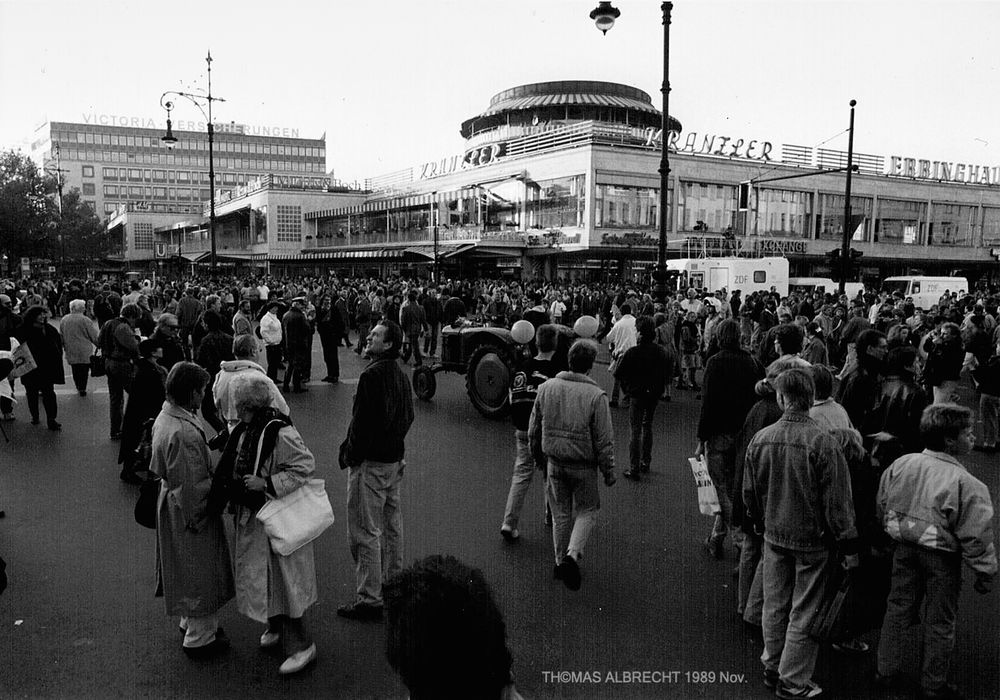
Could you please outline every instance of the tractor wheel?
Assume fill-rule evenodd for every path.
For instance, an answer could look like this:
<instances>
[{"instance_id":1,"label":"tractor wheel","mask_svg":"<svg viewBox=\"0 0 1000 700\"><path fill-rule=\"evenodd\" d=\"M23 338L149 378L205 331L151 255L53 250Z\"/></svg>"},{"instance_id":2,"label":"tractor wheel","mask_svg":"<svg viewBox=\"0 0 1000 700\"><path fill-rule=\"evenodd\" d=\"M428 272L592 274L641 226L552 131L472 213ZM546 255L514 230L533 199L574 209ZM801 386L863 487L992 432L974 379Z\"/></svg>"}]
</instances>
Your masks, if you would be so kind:
<instances>
[{"instance_id":1,"label":"tractor wheel","mask_svg":"<svg viewBox=\"0 0 1000 700\"><path fill-rule=\"evenodd\" d=\"M414 369L412 382L414 392L418 398L424 401L428 401L435 395L436 389L436 377L434 371L430 368L425 366L421 366Z\"/></svg>"},{"instance_id":2,"label":"tractor wheel","mask_svg":"<svg viewBox=\"0 0 1000 700\"><path fill-rule=\"evenodd\" d=\"M511 356L506 349L496 345L488 344L476 348L470 358L466 375L467 392L473 405L483 416L493 419L501 419L509 413L509 389L513 374Z\"/></svg>"}]
</instances>

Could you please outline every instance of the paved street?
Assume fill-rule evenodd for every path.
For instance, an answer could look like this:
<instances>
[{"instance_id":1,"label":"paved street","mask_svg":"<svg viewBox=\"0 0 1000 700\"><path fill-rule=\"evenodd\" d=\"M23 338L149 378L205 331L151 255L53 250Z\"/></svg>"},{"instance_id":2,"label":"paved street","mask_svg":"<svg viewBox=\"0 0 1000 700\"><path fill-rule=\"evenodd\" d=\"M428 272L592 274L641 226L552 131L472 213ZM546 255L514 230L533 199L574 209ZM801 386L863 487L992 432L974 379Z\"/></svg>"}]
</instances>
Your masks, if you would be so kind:
<instances>
[{"instance_id":1,"label":"paved street","mask_svg":"<svg viewBox=\"0 0 1000 700\"><path fill-rule=\"evenodd\" d=\"M416 402L416 419L409 437L403 496L406 561L431 553L451 553L484 570L506 619L517 685L526 698L773 698L760 682L760 642L736 618L732 549L724 562L711 559L700 548L711 522L699 514L687 457L693 454L698 404L692 392L675 392L675 401L659 408L652 478L639 485L621 479L612 489L602 489L603 512L583 563L583 588L574 594L552 579L551 539L543 524L542 483L534 486L522 518L520 543L505 545L498 532L510 476L514 440L510 424L483 420L467 400L462 376L441 374L437 395L431 403ZM92 380L92 393L84 399L65 387L59 396L61 434L30 426L25 405L17 406L17 422L5 424L12 442L0 445L0 506L8 515L0 524L0 552L7 560L11 586L0 598L0 697L89 698L257 698L274 697L405 698L405 688L385 663L382 626L338 619L334 608L353 596L353 572L344 525L346 476L337 469L336 450L345 433L361 359L342 349L342 384L311 384L309 393L288 396L294 420L317 459L318 475L325 478L339 522L318 541L316 556L321 601L305 618L319 648L319 663L300 676L281 680L276 672L280 659L256 649L261 627L239 615L230 603L221 619L234 647L219 659L195 663L182 654L175 621L164 616L162 600L153 598L154 533L135 524L132 513L137 491L118 480L117 443L108 442L108 400L104 379ZM971 698L1000 698L998 592L985 597L963 589L955 677ZM872 654L853 659L822 651L815 679L838 698L910 697L905 693L886 696L871 691ZM997 459L976 454L966 464L998 495ZM616 458L623 465L627 452L627 412L615 412ZM592 672L571 682L559 682L563 671ZM324 375L317 340L312 375ZM594 376L608 386L606 367L600 366ZM661 672L634 679L629 672Z\"/></svg>"}]
</instances>

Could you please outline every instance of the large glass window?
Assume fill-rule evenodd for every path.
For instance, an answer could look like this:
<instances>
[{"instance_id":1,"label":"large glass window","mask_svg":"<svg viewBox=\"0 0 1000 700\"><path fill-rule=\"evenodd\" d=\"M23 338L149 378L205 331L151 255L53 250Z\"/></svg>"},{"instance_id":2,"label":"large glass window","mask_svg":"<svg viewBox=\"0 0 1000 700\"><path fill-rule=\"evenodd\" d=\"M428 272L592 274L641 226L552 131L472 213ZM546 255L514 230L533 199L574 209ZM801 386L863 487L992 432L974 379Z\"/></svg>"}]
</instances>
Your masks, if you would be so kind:
<instances>
[{"instance_id":1,"label":"large glass window","mask_svg":"<svg viewBox=\"0 0 1000 700\"><path fill-rule=\"evenodd\" d=\"M596 188L595 211L595 227L615 228L645 229L656 230L659 224L659 188L598 184Z\"/></svg>"},{"instance_id":2,"label":"large glass window","mask_svg":"<svg viewBox=\"0 0 1000 700\"><path fill-rule=\"evenodd\" d=\"M845 195L820 194L818 210L816 215L819 238L826 240L841 240L843 235ZM868 241L872 219L872 210L873 202L872 198L867 197L851 196L851 219L850 226L852 233L852 241Z\"/></svg>"},{"instance_id":3,"label":"large glass window","mask_svg":"<svg viewBox=\"0 0 1000 700\"><path fill-rule=\"evenodd\" d=\"M928 234L928 243L932 245L944 245L969 246L973 245L978 216L978 206L974 206L940 202L934 202L931 206L931 211Z\"/></svg>"},{"instance_id":4,"label":"large glass window","mask_svg":"<svg viewBox=\"0 0 1000 700\"><path fill-rule=\"evenodd\" d=\"M878 205L878 217L875 222L874 242L905 244L920 244L922 240L922 234L926 224L927 212L926 202L899 200L884 198L880 198Z\"/></svg>"},{"instance_id":5,"label":"large glass window","mask_svg":"<svg viewBox=\"0 0 1000 700\"><path fill-rule=\"evenodd\" d=\"M526 228L542 229L583 226L585 205L585 176L579 175L556 179L527 183L526 220Z\"/></svg>"},{"instance_id":6,"label":"large glass window","mask_svg":"<svg viewBox=\"0 0 1000 700\"><path fill-rule=\"evenodd\" d=\"M689 231L723 233L735 230L737 205L737 186L702 183L682 182L680 192L679 226L682 230Z\"/></svg>"},{"instance_id":7,"label":"large glass window","mask_svg":"<svg viewBox=\"0 0 1000 700\"><path fill-rule=\"evenodd\" d=\"M994 247L1000 246L1000 208L984 207L983 238L983 246Z\"/></svg>"},{"instance_id":8,"label":"large glass window","mask_svg":"<svg viewBox=\"0 0 1000 700\"><path fill-rule=\"evenodd\" d=\"M756 191L756 207L755 218L750 226L751 231L759 235L804 238L809 238L812 215L812 194L808 192L761 188Z\"/></svg>"},{"instance_id":9,"label":"large glass window","mask_svg":"<svg viewBox=\"0 0 1000 700\"><path fill-rule=\"evenodd\" d=\"M277 240L287 242L301 242L302 232L302 215L301 206L277 205L276 211L277 229Z\"/></svg>"}]
</instances>

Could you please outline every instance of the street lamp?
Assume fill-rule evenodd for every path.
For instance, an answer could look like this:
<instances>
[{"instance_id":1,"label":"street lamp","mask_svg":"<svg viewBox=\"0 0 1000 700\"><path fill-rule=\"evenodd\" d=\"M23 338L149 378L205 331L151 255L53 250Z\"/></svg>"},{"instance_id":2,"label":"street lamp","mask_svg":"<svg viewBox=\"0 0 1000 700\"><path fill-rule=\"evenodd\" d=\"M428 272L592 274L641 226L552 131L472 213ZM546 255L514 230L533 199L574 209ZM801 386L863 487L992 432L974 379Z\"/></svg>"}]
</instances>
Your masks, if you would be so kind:
<instances>
[{"instance_id":1,"label":"street lamp","mask_svg":"<svg viewBox=\"0 0 1000 700\"><path fill-rule=\"evenodd\" d=\"M669 135L669 29L671 21L672 2L661 2L662 18L664 30L663 51L663 81L661 86L662 100L661 129L661 160L660 164L659 233L657 263L652 274L654 297L658 303L665 304L668 293L667 282L668 276L666 262L669 168L669 151L668 147ZM621 12L608 1L602 1L590 14L598 29L605 33L613 26Z\"/></svg>"},{"instance_id":2,"label":"street lamp","mask_svg":"<svg viewBox=\"0 0 1000 700\"><path fill-rule=\"evenodd\" d=\"M851 195L853 156L854 122L856 100L851 99L850 104L850 113L849 136L844 217L841 251L841 272L839 284L839 294L843 296L845 292L846 278L850 273L852 262L850 243L852 234L850 230L851 216Z\"/></svg>"},{"instance_id":3,"label":"street lamp","mask_svg":"<svg viewBox=\"0 0 1000 700\"><path fill-rule=\"evenodd\" d=\"M223 102L224 98L216 97L211 94L211 68L212 58L210 52L206 56L208 75L208 87L207 94L167 91L162 94L160 100L161 105L167 112L167 132L160 140L168 149L172 149L178 142L172 131L172 123L170 115L175 103L166 99L171 95L186 98L194 104L201 112L207 123L209 154L210 204L210 241L211 245L210 266L212 277L217 274L215 222L214 151L214 124L212 118L212 103L216 101Z\"/></svg>"}]
</instances>

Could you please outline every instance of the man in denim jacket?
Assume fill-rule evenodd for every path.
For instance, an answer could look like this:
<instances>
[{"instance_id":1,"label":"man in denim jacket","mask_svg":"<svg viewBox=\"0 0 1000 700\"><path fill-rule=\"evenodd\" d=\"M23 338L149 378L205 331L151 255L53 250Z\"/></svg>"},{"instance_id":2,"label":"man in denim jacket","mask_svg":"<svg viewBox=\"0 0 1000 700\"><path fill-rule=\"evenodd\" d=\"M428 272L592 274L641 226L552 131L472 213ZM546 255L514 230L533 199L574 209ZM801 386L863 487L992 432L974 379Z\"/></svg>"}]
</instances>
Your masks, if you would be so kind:
<instances>
[{"instance_id":1,"label":"man in denim jacket","mask_svg":"<svg viewBox=\"0 0 1000 700\"><path fill-rule=\"evenodd\" d=\"M838 442L808 415L816 391L810 371L796 368L782 372L774 382L782 417L778 422L759 431L749 444L746 455L743 493L749 519L764 523L763 591L764 682L782 698L813 698L823 692L812 680L819 644L806 633L822 598L826 572L832 546L847 554L856 543L857 536L848 467ZM850 553L844 564L857 566L857 554Z\"/></svg>"},{"instance_id":2,"label":"man in denim jacket","mask_svg":"<svg viewBox=\"0 0 1000 700\"><path fill-rule=\"evenodd\" d=\"M918 454L908 454L896 460L882 475L876 505L887 533L898 543L893 558L892 585L878 651L877 680L880 685L890 685L900 669L906 631L919 616L923 621L921 690L923 698L958 698L957 692L946 683L955 640L957 611L963 559L975 573L975 591L988 594L998 567L992 528L993 508L988 488L966 470L956 457L970 453L973 441L974 416L970 409L953 404L935 404L924 409L919 426L926 449Z\"/></svg>"}]
</instances>

